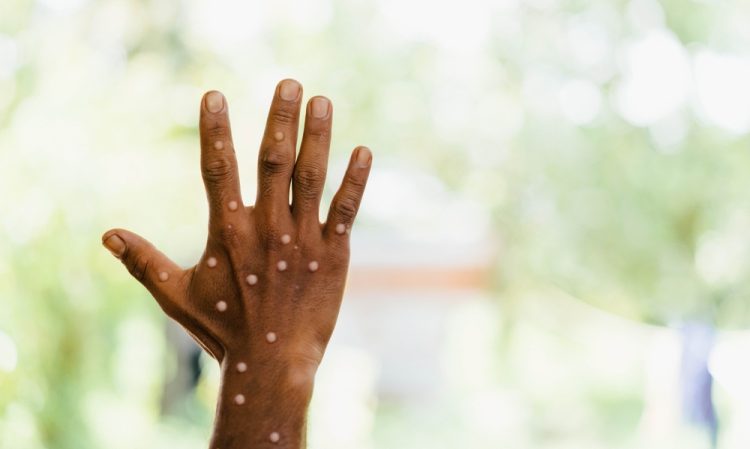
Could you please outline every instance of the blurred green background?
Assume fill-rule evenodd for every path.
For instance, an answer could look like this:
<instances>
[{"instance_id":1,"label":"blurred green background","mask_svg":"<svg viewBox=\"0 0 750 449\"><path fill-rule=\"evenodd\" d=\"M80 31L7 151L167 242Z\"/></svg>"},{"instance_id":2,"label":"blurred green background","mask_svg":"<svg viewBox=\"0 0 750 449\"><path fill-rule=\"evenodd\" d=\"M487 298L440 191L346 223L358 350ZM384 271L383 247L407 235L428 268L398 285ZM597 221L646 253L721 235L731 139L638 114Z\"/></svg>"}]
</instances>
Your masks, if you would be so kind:
<instances>
[{"instance_id":1,"label":"blurred green background","mask_svg":"<svg viewBox=\"0 0 750 449\"><path fill-rule=\"evenodd\" d=\"M206 448L219 376L214 361L199 354L165 318L144 289L99 245L101 232L116 225L138 231L186 267L197 260L204 242L207 214L198 165L197 111L202 92L219 88L228 97L246 198L254 198L255 156L270 99L277 80L290 76L304 83L306 97L321 93L333 99L335 114L328 198L338 182L351 148L365 143L376 152L373 174L354 235L351 281L337 330L319 374L310 417L310 447L331 449L450 448L747 448L750 442L750 226L750 2L722 0L465 0L458 3L410 0L196 0L2 0L0 20L0 447L29 449Z\"/></svg>"}]
</instances>

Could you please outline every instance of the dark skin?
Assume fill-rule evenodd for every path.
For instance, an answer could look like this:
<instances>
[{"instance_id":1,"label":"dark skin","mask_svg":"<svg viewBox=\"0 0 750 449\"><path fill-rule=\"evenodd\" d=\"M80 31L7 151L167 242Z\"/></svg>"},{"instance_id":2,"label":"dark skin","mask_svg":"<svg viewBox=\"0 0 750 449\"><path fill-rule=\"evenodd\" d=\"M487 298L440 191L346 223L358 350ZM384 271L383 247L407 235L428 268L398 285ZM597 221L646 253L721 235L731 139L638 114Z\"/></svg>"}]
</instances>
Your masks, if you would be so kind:
<instances>
[{"instance_id":1,"label":"dark skin","mask_svg":"<svg viewBox=\"0 0 750 449\"><path fill-rule=\"evenodd\" d=\"M344 179L330 206L326 223L319 222L319 210L325 177L331 136L332 104L324 97L314 97L308 102L300 148L297 154L297 136L303 87L294 80L282 80L275 91L259 153L257 198L254 206L244 206L225 98L216 90L204 94L200 111L201 168L209 205L209 230L205 253L194 267L182 269L140 236L122 229L112 229L102 236L103 243L152 294L166 314L178 322L221 366L222 379L211 449L286 448L305 448L305 423L315 375L335 325L343 294L349 259L349 232L358 210L370 169L373 154L365 146L354 149Z\"/></svg>"}]
</instances>

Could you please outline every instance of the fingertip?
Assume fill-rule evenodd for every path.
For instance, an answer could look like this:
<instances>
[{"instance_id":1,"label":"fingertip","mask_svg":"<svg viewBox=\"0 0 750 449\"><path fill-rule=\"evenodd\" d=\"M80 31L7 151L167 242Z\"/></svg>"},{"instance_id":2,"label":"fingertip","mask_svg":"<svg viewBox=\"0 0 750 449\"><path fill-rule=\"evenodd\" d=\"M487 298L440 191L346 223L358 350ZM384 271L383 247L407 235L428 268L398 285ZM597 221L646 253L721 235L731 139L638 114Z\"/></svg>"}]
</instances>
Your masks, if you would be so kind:
<instances>
[{"instance_id":1,"label":"fingertip","mask_svg":"<svg viewBox=\"0 0 750 449\"><path fill-rule=\"evenodd\" d=\"M204 94L202 104L206 111L213 113L218 113L224 110L226 103L224 95L220 91L216 90L210 90Z\"/></svg>"},{"instance_id":2,"label":"fingertip","mask_svg":"<svg viewBox=\"0 0 750 449\"><path fill-rule=\"evenodd\" d=\"M112 235L117 233L117 229L111 229L102 234L101 238L103 242L109 238Z\"/></svg>"},{"instance_id":3,"label":"fingertip","mask_svg":"<svg viewBox=\"0 0 750 449\"><path fill-rule=\"evenodd\" d=\"M332 109L332 103L328 97L322 96L313 96L308 102L308 111L314 118L319 119L325 119L329 117Z\"/></svg>"},{"instance_id":4,"label":"fingertip","mask_svg":"<svg viewBox=\"0 0 750 449\"><path fill-rule=\"evenodd\" d=\"M370 168L372 161L372 151L368 147L364 146L358 146L353 153L354 161L357 167L362 168Z\"/></svg>"},{"instance_id":5,"label":"fingertip","mask_svg":"<svg viewBox=\"0 0 750 449\"><path fill-rule=\"evenodd\" d=\"M118 234L118 230L110 230L105 233L102 237L102 242L103 246L109 250L113 255L119 259L123 256L127 248L127 246L123 238Z\"/></svg>"},{"instance_id":6,"label":"fingertip","mask_svg":"<svg viewBox=\"0 0 750 449\"><path fill-rule=\"evenodd\" d=\"M277 85L277 93L280 98L286 101L294 101L301 97L300 96L302 89L301 83L294 79L287 78L280 81Z\"/></svg>"}]
</instances>

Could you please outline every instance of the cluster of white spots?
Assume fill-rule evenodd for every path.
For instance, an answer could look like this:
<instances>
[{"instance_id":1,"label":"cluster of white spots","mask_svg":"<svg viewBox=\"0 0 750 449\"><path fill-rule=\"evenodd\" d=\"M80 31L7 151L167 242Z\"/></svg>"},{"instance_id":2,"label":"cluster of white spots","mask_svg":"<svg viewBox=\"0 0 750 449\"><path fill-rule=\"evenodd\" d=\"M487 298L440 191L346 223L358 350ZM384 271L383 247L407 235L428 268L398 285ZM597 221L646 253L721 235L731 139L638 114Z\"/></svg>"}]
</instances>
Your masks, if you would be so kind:
<instances>
[{"instance_id":1,"label":"cluster of white spots","mask_svg":"<svg viewBox=\"0 0 750 449\"><path fill-rule=\"evenodd\" d=\"M160 281L164 282L168 280L169 279L169 275L167 272L161 271L158 276Z\"/></svg>"},{"instance_id":2,"label":"cluster of white spots","mask_svg":"<svg viewBox=\"0 0 750 449\"><path fill-rule=\"evenodd\" d=\"M317 271L319 267L319 263L316 261L312 261L308 264L308 268L310 272L315 272Z\"/></svg>"},{"instance_id":3,"label":"cluster of white spots","mask_svg":"<svg viewBox=\"0 0 750 449\"><path fill-rule=\"evenodd\" d=\"M207 259L207 263L208 267L213 268L217 266L217 259L214 257L210 257Z\"/></svg>"},{"instance_id":4,"label":"cluster of white spots","mask_svg":"<svg viewBox=\"0 0 750 449\"><path fill-rule=\"evenodd\" d=\"M278 432L273 432L269 435L269 439L272 443L276 443L279 442L280 438L280 436Z\"/></svg>"},{"instance_id":5,"label":"cluster of white spots","mask_svg":"<svg viewBox=\"0 0 750 449\"><path fill-rule=\"evenodd\" d=\"M243 373L247 370L247 366L246 363L242 362L238 362L240 363L237 363L236 368L238 372Z\"/></svg>"},{"instance_id":6,"label":"cluster of white spots","mask_svg":"<svg viewBox=\"0 0 750 449\"><path fill-rule=\"evenodd\" d=\"M274 133L274 139L278 142L282 141L284 138L284 133L280 131L278 131Z\"/></svg>"},{"instance_id":7,"label":"cluster of white spots","mask_svg":"<svg viewBox=\"0 0 750 449\"><path fill-rule=\"evenodd\" d=\"M245 402L245 396L241 394L237 394L234 398L234 402L238 405L243 405Z\"/></svg>"},{"instance_id":8,"label":"cluster of white spots","mask_svg":"<svg viewBox=\"0 0 750 449\"><path fill-rule=\"evenodd\" d=\"M278 271L282 271L282 272L286 270L288 266L287 262L285 260L281 260L277 263L277 267Z\"/></svg>"},{"instance_id":9,"label":"cluster of white spots","mask_svg":"<svg viewBox=\"0 0 750 449\"><path fill-rule=\"evenodd\" d=\"M291 241L291 236L288 234L283 234L281 237L281 242L285 245L290 243Z\"/></svg>"},{"instance_id":10,"label":"cluster of white spots","mask_svg":"<svg viewBox=\"0 0 750 449\"><path fill-rule=\"evenodd\" d=\"M221 150L224 148L224 144L223 141L215 141L214 144L214 148L217 150Z\"/></svg>"},{"instance_id":11,"label":"cluster of white spots","mask_svg":"<svg viewBox=\"0 0 750 449\"><path fill-rule=\"evenodd\" d=\"M345 225L342 223L340 223L336 225L335 230L337 234L344 234L346 231L347 230Z\"/></svg>"},{"instance_id":12,"label":"cluster of white spots","mask_svg":"<svg viewBox=\"0 0 750 449\"><path fill-rule=\"evenodd\" d=\"M218 311L223 312L227 310L227 304L226 302L222 300L223 301L219 301L216 303L216 307Z\"/></svg>"},{"instance_id":13,"label":"cluster of white spots","mask_svg":"<svg viewBox=\"0 0 750 449\"><path fill-rule=\"evenodd\" d=\"M266 339L268 343L274 343L277 339L277 335L273 332L268 332L266 335Z\"/></svg>"},{"instance_id":14,"label":"cluster of white spots","mask_svg":"<svg viewBox=\"0 0 750 449\"><path fill-rule=\"evenodd\" d=\"M256 285L258 281L258 279L257 275L253 274L251 274L246 277L246 282L250 285Z\"/></svg>"},{"instance_id":15,"label":"cluster of white spots","mask_svg":"<svg viewBox=\"0 0 750 449\"><path fill-rule=\"evenodd\" d=\"M228 208L232 211L236 211L238 208L238 202L233 200L228 203Z\"/></svg>"}]
</instances>

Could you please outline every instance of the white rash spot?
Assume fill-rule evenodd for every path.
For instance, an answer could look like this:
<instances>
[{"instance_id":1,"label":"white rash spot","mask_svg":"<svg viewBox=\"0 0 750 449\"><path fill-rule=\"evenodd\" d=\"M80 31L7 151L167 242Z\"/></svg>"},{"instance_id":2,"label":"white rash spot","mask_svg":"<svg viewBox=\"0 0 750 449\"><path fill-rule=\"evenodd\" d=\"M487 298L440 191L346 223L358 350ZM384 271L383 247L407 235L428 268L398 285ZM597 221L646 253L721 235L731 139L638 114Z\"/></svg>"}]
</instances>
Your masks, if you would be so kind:
<instances>
[{"instance_id":1,"label":"white rash spot","mask_svg":"<svg viewBox=\"0 0 750 449\"><path fill-rule=\"evenodd\" d=\"M227 310L227 303L224 301L219 301L216 303L216 307L218 311L223 312Z\"/></svg>"},{"instance_id":2,"label":"white rash spot","mask_svg":"<svg viewBox=\"0 0 750 449\"><path fill-rule=\"evenodd\" d=\"M284 133L280 131L278 131L274 133L274 139L278 142L282 141L284 138Z\"/></svg>"},{"instance_id":3,"label":"white rash spot","mask_svg":"<svg viewBox=\"0 0 750 449\"><path fill-rule=\"evenodd\" d=\"M169 279L169 275L167 272L161 271L158 276L160 281L164 282L168 280Z\"/></svg>"},{"instance_id":4,"label":"white rash spot","mask_svg":"<svg viewBox=\"0 0 750 449\"><path fill-rule=\"evenodd\" d=\"M228 208L232 211L236 211L238 208L238 202L233 200L228 203Z\"/></svg>"},{"instance_id":5,"label":"white rash spot","mask_svg":"<svg viewBox=\"0 0 750 449\"><path fill-rule=\"evenodd\" d=\"M341 235L345 233L346 231L346 226L342 223L340 223L336 225L335 230L337 234Z\"/></svg>"},{"instance_id":6,"label":"white rash spot","mask_svg":"<svg viewBox=\"0 0 750 449\"><path fill-rule=\"evenodd\" d=\"M288 266L287 262L283 260L282 260L277 263L277 267L278 271L282 271L282 272L286 270Z\"/></svg>"},{"instance_id":7,"label":"white rash spot","mask_svg":"<svg viewBox=\"0 0 750 449\"><path fill-rule=\"evenodd\" d=\"M268 332L266 335L266 339L268 343L274 343L277 339L277 335L273 332Z\"/></svg>"},{"instance_id":8,"label":"white rash spot","mask_svg":"<svg viewBox=\"0 0 750 449\"><path fill-rule=\"evenodd\" d=\"M255 285L258 283L258 279L257 275L253 274L251 274L246 277L246 281L250 286Z\"/></svg>"},{"instance_id":9,"label":"white rash spot","mask_svg":"<svg viewBox=\"0 0 750 449\"><path fill-rule=\"evenodd\" d=\"M245 399L244 395L240 394L237 394L234 398L234 402L238 405L242 405L245 403Z\"/></svg>"},{"instance_id":10,"label":"white rash spot","mask_svg":"<svg viewBox=\"0 0 750 449\"><path fill-rule=\"evenodd\" d=\"M290 243L291 241L291 236L288 234L283 234L281 237L281 242L285 245Z\"/></svg>"},{"instance_id":11,"label":"white rash spot","mask_svg":"<svg viewBox=\"0 0 750 449\"><path fill-rule=\"evenodd\" d=\"M310 272L315 272L317 271L319 267L319 263L316 261L312 261L308 264L308 268Z\"/></svg>"},{"instance_id":12,"label":"white rash spot","mask_svg":"<svg viewBox=\"0 0 750 449\"><path fill-rule=\"evenodd\" d=\"M207 263L208 267L213 268L217 266L217 259L214 257L210 257L207 259Z\"/></svg>"},{"instance_id":13,"label":"white rash spot","mask_svg":"<svg viewBox=\"0 0 750 449\"><path fill-rule=\"evenodd\" d=\"M247 366L246 363L242 362L239 362L236 366L237 371L241 373L243 373L247 370Z\"/></svg>"},{"instance_id":14,"label":"white rash spot","mask_svg":"<svg viewBox=\"0 0 750 449\"><path fill-rule=\"evenodd\" d=\"M217 150L221 150L224 148L224 144L223 141L215 141L214 144L214 148Z\"/></svg>"},{"instance_id":15,"label":"white rash spot","mask_svg":"<svg viewBox=\"0 0 750 449\"><path fill-rule=\"evenodd\" d=\"M280 436L278 432L272 432L269 436L269 440L273 443L278 443L280 439Z\"/></svg>"}]
</instances>

